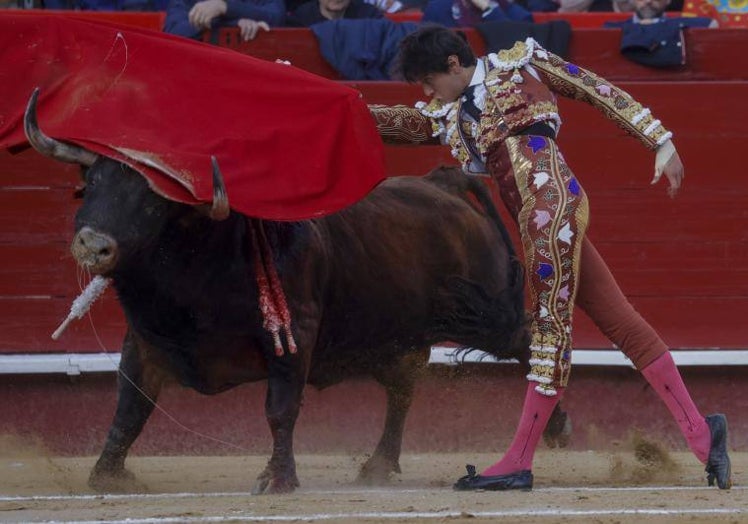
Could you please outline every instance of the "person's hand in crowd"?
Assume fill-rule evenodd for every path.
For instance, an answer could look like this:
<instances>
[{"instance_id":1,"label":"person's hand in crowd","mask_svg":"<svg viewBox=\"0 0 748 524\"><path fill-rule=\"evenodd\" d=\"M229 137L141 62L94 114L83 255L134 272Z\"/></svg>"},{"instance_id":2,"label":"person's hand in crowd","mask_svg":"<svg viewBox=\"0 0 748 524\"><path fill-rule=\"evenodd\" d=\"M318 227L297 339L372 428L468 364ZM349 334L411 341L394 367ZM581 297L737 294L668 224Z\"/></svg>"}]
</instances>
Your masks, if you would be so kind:
<instances>
[{"instance_id":1,"label":"person's hand in crowd","mask_svg":"<svg viewBox=\"0 0 748 524\"><path fill-rule=\"evenodd\" d=\"M189 12L188 17L191 24L198 29L206 29L210 28L212 20L226 13L227 5L224 0L204 0L195 4Z\"/></svg>"},{"instance_id":2,"label":"person's hand in crowd","mask_svg":"<svg viewBox=\"0 0 748 524\"><path fill-rule=\"evenodd\" d=\"M270 29L269 25L263 21L258 21L244 18L246 19L240 19L237 24L240 29L240 34L243 41L248 41L255 38L260 30L269 31Z\"/></svg>"},{"instance_id":3,"label":"person's hand in crowd","mask_svg":"<svg viewBox=\"0 0 748 524\"><path fill-rule=\"evenodd\" d=\"M482 12L488 10L491 5L491 1L489 0L470 0L473 5L480 11Z\"/></svg>"}]
</instances>

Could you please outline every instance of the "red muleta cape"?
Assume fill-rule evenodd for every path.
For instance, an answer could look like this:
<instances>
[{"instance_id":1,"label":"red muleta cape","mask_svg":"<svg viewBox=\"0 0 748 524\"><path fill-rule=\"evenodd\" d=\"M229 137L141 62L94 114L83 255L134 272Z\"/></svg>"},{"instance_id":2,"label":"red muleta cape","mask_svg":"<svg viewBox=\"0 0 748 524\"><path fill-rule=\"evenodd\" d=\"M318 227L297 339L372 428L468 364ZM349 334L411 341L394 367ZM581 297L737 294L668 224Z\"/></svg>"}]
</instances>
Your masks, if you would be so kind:
<instances>
[{"instance_id":1,"label":"red muleta cape","mask_svg":"<svg viewBox=\"0 0 748 524\"><path fill-rule=\"evenodd\" d=\"M79 145L103 155L123 161L144 175L156 192L169 199L192 204L212 201L211 155L216 156L224 177L231 208L250 216L278 220L300 220L332 213L362 198L385 177L383 147L367 107L358 91L287 65L263 61L230 50L142 29L43 15L36 16L1 13L0 18L0 148L15 148L27 145L22 125L24 108L34 88L40 87L38 110L40 128L51 137Z\"/></svg>"}]
</instances>

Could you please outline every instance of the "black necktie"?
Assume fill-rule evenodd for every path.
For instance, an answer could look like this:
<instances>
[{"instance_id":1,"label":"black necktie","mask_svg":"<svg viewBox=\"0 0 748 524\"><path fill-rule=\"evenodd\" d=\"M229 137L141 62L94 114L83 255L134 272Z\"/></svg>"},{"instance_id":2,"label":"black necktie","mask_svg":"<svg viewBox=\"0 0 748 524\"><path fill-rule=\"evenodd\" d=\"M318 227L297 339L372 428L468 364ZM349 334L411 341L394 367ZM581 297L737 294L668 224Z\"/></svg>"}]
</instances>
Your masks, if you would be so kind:
<instances>
[{"instance_id":1,"label":"black necktie","mask_svg":"<svg viewBox=\"0 0 748 524\"><path fill-rule=\"evenodd\" d=\"M461 106L477 123L480 119L481 111L474 103L474 91L478 84L467 87L463 93L464 100L461 105Z\"/></svg>"}]
</instances>

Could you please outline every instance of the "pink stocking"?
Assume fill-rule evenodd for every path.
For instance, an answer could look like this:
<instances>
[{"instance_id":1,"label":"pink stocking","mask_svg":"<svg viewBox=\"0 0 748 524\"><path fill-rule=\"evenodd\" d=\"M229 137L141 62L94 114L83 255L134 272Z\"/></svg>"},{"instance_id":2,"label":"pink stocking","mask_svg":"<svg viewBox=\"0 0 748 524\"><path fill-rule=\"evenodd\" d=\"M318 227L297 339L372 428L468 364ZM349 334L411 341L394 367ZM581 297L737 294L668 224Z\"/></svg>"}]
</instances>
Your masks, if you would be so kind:
<instances>
[{"instance_id":1,"label":"pink stocking","mask_svg":"<svg viewBox=\"0 0 748 524\"><path fill-rule=\"evenodd\" d=\"M500 461L480 473L485 476L503 475L524 470L531 470L534 454L540 438L556 405L560 400L563 393L563 388L557 388L557 395L549 396L539 393L535 390L536 382L529 382L527 389L521 418L513 440L507 452Z\"/></svg>"},{"instance_id":2,"label":"pink stocking","mask_svg":"<svg viewBox=\"0 0 748 524\"><path fill-rule=\"evenodd\" d=\"M706 463L709 455L711 436L709 428L704 418L699 412L692 400L684 384L670 353L666 352L640 371L664 402L675 419L691 450L702 463Z\"/></svg>"}]
</instances>

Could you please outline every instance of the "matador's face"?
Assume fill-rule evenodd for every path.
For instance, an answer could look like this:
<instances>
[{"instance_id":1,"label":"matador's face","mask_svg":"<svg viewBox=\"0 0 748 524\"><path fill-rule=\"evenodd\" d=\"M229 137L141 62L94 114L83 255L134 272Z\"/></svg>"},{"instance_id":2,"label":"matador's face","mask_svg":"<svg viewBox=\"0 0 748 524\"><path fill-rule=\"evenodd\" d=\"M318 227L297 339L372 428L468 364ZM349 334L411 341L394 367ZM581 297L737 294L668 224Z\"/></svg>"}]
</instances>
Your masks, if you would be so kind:
<instances>
[{"instance_id":1,"label":"matador's face","mask_svg":"<svg viewBox=\"0 0 748 524\"><path fill-rule=\"evenodd\" d=\"M448 68L447 72L438 72L430 73L423 77L419 82L423 89L425 95L430 98L433 98L443 103L455 102L462 94L469 83L475 66L466 68L461 65L457 56L452 55L448 59Z\"/></svg>"}]
</instances>

